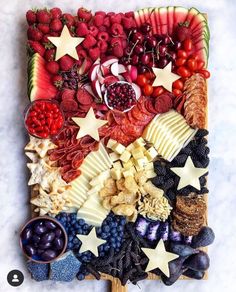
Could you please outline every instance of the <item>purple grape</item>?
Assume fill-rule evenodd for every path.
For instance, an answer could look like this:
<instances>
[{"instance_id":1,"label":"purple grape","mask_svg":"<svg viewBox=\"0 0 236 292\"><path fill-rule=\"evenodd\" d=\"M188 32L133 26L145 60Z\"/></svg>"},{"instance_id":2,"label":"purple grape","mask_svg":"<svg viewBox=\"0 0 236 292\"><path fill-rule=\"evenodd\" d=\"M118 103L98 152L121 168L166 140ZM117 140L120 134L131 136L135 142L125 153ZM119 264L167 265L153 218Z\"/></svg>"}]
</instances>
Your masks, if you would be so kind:
<instances>
[{"instance_id":1,"label":"purple grape","mask_svg":"<svg viewBox=\"0 0 236 292\"><path fill-rule=\"evenodd\" d=\"M33 233L31 228L25 228L23 232L22 233L22 239L23 241L27 241L28 240L32 237Z\"/></svg>"},{"instance_id":2,"label":"purple grape","mask_svg":"<svg viewBox=\"0 0 236 292\"><path fill-rule=\"evenodd\" d=\"M46 221L44 225L45 225L45 227L52 230L56 229L56 224L54 222L50 221Z\"/></svg>"},{"instance_id":3,"label":"purple grape","mask_svg":"<svg viewBox=\"0 0 236 292\"><path fill-rule=\"evenodd\" d=\"M39 235L40 235L46 232L47 230L47 229L43 224L42 222L39 222L35 224L34 228L34 232Z\"/></svg>"},{"instance_id":4,"label":"purple grape","mask_svg":"<svg viewBox=\"0 0 236 292\"><path fill-rule=\"evenodd\" d=\"M45 243L41 243L37 246L41 249L44 250L50 248L52 246L51 242L43 242Z\"/></svg>"},{"instance_id":5,"label":"purple grape","mask_svg":"<svg viewBox=\"0 0 236 292\"><path fill-rule=\"evenodd\" d=\"M58 227L55 231L55 236L57 237L61 237L62 235L63 234L61 229L59 228Z\"/></svg>"},{"instance_id":6,"label":"purple grape","mask_svg":"<svg viewBox=\"0 0 236 292\"><path fill-rule=\"evenodd\" d=\"M56 250L60 250L63 249L64 244L64 240L61 238L55 238L53 242L54 246Z\"/></svg>"},{"instance_id":7,"label":"purple grape","mask_svg":"<svg viewBox=\"0 0 236 292\"><path fill-rule=\"evenodd\" d=\"M53 242L51 241L53 241L55 237L55 233L54 232L51 232L44 234L41 239L41 243Z\"/></svg>"},{"instance_id":8,"label":"purple grape","mask_svg":"<svg viewBox=\"0 0 236 292\"><path fill-rule=\"evenodd\" d=\"M33 235L32 238L32 242L35 243L39 243L40 239L41 239L40 236L36 235Z\"/></svg>"},{"instance_id":9,"label":"purple grape","mask_svg":"<svg viewBox=\"0 0 236 292\"><path fill-rule=\"evenodd\" d=\"M40 255L45 251L43 249L39 249L38 247L37 252L37 254Z\"/></svg>"},{"instance_id":10,"label":"purple grape","mask_svg":"<svg viewBox=\"0 0 236 292\"><path fill-rule=\"evenodd\" d=\"M49 249L45 251L41 254L41 256L42 260L47 261L53 260L57 255L55 251L50 249Z\"/></svg>"},{"instance_id":11,"label":"purple grape","mask_svg":"<svg viewBox=\"0 0 236 292\"><path fill-rule=\"evenodd\" d=\"M36 254L36 250L33 246L29 244L30 245L27 245L24 247L26 254L30 256L31 257Z\"/></svg>"}]
</instances>

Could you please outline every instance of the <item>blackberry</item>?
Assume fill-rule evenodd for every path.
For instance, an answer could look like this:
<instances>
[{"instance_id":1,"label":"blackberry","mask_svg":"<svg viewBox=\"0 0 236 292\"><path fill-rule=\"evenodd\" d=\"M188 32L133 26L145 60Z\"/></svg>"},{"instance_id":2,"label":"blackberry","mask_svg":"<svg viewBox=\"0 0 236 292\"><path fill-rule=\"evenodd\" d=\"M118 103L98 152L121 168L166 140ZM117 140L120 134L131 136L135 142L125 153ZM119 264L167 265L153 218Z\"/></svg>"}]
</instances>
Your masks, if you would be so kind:
<instances>
[{"instance_id":1,"label":"blackberry","mask_svg":"<svg viewBox=\"0 0 236 292\"><path fill-rule=\"evenodd\" d=\"M207 136L209 134L208 130L204 129L199 129L196 134L195 137L197 138L201 138Z\"/></svg>"}]
</instances>

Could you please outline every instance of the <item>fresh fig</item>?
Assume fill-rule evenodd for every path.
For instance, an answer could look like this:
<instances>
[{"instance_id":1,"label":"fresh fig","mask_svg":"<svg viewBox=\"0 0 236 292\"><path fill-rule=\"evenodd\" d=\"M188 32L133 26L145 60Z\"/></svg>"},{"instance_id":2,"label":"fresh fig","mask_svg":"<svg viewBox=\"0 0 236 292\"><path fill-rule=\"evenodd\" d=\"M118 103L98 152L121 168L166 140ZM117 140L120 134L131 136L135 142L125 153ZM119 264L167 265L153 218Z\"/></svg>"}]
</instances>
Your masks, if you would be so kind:
<instances>
[{"instance_id":1,"label":"fresh fig","mask_svg":"<svg viewBox=\"0 0 236 292\"><path fill-rule=\"evenodd\" d=\"M189 269L188 269L182 274L184 275L190 278L191 278L195 279L200 280L204 277L205 273L206 272L200 271L196 271Z\"/></svg>"},{"instance_id":2,"label":"fresh fig","mask_svg":"<svg viewBox=\"0 0 236 292\"><path fill-rule=\"evenodd\" d=\"M199 253L199 250L194 249L191 247L187 245L175 243L171 241L170 248L172 252L177 254L181 256L188 256Z\"/></svg>"},{"instance_id":3,"label":"fresh fig","mask_svg":"<svg viewBox=\"0 0 236 292\"><path fill-rule=\"evenodd\" d=\"M191 255L184 263L184 267L190 268L191 269L195 271L205 271L209 268L210 262L209 256L203 251L199 251L199 253L197 254Z\"/></svg>"},{"instance_id":4,"label":"fresh fig","mask_svg":"<svg viewBox=\"0 0 236 292\"><path fill-rule=\"evenodd\" d=\"M180 257L176 259L170 262L169 261L169 265L170 277L166 277L164 274L161 276L162 280L165 285L170 286L175 283L182 274L184 270L183 271L182 265L183 267L183 263L186 258L187 257Z\"/></svg>"},{"instance_id":5,"label":"fresh fig","mask_svg":"<svg viewBox=\"0 0 236 292\"><path fill-rule=\"evenodd\" d=\"M204 226L197 235L193 237L192 243L191 245L193 248L204 247L209 245L212 244L215 238L215 235L213 231L210 227L206 226Z\"/></svg>"}]
</instances>

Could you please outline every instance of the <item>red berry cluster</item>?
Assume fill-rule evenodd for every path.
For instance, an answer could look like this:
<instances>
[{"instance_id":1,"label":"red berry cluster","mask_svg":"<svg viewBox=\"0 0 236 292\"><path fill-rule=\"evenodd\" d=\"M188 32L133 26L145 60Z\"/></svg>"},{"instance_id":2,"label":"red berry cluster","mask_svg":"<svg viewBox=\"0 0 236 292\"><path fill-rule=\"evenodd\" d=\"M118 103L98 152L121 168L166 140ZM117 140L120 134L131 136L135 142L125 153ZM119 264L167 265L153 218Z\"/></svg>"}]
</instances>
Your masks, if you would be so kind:
<instances>
[{"instance_id":1,"label":"red berry cluster","mask_svg":"<svg viewBox=\"0 0 236 292\"><path fill-rule=\"evenodd\" d=\"M37 100L30 104L29 108L26 113L25 118L25 125L27 130L30 134L39 138L48 138L55 135L59 133L62 128L64 121L63 115L58 104L55 102L49 101Z\"/></svg>"}]
</instances>

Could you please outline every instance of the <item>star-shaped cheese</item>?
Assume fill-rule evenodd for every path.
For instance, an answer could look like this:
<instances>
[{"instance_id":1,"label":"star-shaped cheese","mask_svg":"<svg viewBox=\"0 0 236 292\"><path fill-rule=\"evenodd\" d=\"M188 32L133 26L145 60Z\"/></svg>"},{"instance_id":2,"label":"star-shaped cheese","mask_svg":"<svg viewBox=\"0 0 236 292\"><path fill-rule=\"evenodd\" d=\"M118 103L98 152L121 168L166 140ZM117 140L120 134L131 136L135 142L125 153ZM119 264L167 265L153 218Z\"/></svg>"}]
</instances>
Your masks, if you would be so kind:
<instances>
[{"instance_id":1,"label":"star-shaped cheese","mask_svg":"<svg viewBox=\"0 0 236 292\"><path fill-rule=\"evenodd\" d=\"M177 190L179 190L189 185L194 187L195 189L200 190L201 188L199 178L208 172L208 169L206 168L199 168L195 167L192 160L190 156L189 156L186 161L184 166L182 167L176 167L170 168L174 173L180 177L180 179Z\"/></svg>"},{"instance_id":2,"label":"star-shaped cheese","mask_svg":"<svg viewBox=\"0 0 236 292\"><path fill-rule=\"evenodd\" d=\"M97 237L96 232L96 230L94 226L93 228L88 235L84 235L78 234L76 235L78 238L82 243L81 247L80 248L79 252L82 253L86 251L90 251L96 256L98 256L98 247L106 242L106 240L101 239Z\"/></svg>"},{"instance_id":3,"label":"star-shaped cheese","mask_svg":"<svg viewBox=\"0 0 236 292\"><path fill-rule=\"evenodd\" d=\"M78 133L77 135L77 139L78 139L85 136L85 135L89 135L90 136L97 141L99 141L99 135L98 130L99 128L107 123L107 121L105 120L96 119L94 112L92 107L91 107L86 115L87 116L83 118L73 117L72 119L80 128Z\"/></svg>"},{"instance_id":4,"label":"star-shaped cheese","mask_svg":"<svg viewBox=\"0 0 236 292\"><path fill-rule=\"evenodd\" d=\"M179 79L180 77L180 76L176 74L171 72L172 64L172 62L168 62L170 63L167 65L162 69L153 67L152 70L156 77L152 85L152 86L156 87L157 86L162 86L169 91L172 92L172 83Z\"/></svg>"},{"instance_id":5,"label":"star-shaped cheese","mask_svg":"<svg viewBox=\"0 0 236 292\"><path fill-rule=\"evenodd\" d=\"M40 160L36 163L27 163L27 167L29 168L31 172L31 176L29 181L28 184L28 185L41 184L42 180L42 179L46 174L52 170L52 168L47 164L46 163L43 159L38 159Z\"/></svg>"},{"instance_id":6,"label":"star-shaped cheese","mask_svg":"<svg viewBox=\"0 0 236 292\"><path fill-rule=\"evenodd\" d=\"M74 59L78 60L79 58L77 53L76 48L82 41L83 43L84 38L78 37L72 37L67 26L65 24L61 33L60 37L48 37L48 38L56 47L56 55L55 59L56 61L62 57L67 54L74 58Z\"/></svg>"},{"instance_id":7,"label":"star-shaped cheese","mask_svg":"<svg viewBox=\"0 0 236 292\"><path fill-rule=\"evenodd\" d=\"M168 263L173 260L174 260L180 256L166 251L164 243L162 239L158 242L158 243L155 249L145 248L141 248L142 250L148 258L149 260L148 264L145 271L148 272L158 268L168 277L170 276L169 267Z\"/></svg>"}]
</instances>

